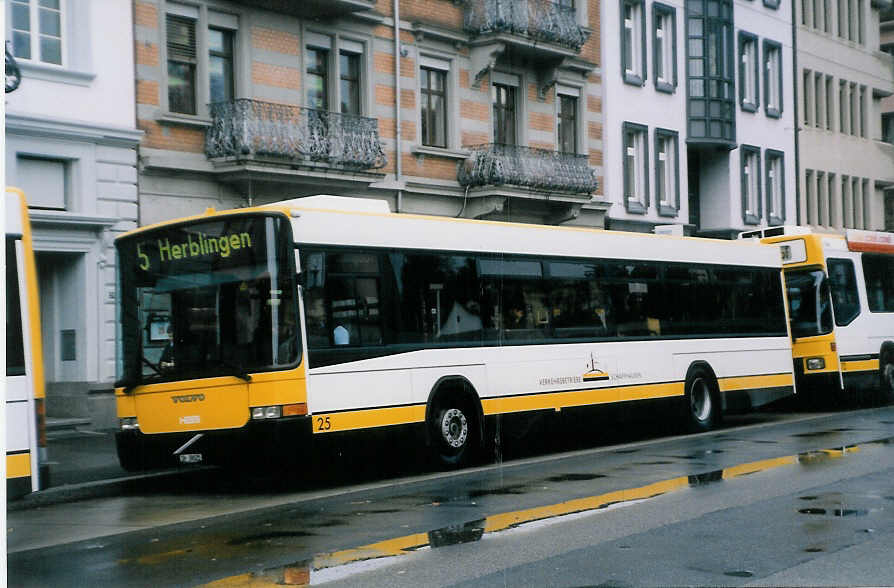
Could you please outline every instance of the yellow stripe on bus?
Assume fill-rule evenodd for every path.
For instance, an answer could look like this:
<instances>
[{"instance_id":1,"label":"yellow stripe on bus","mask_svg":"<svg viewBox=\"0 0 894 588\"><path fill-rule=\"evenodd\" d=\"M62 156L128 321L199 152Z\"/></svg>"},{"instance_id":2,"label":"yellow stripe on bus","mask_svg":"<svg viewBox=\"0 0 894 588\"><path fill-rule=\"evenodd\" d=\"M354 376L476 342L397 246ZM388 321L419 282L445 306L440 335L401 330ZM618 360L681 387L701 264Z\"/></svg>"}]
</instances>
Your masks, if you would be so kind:
<instances>
[{"instance_id":1,"label":"yellow stripe on bus","mask_svg":"<svg viewBox=\"0 0 894 588\"><path fill-rule=\"evenodd\" d=\"M842 361L841 365L843 372L868 371L875 371L879 369L879 359L869 359L871 360L847 361Z\"/></svg>"},{"instance_id":2,"label":"yellow stripe on bus","mask_svg":"<svg viewBox=\"0 0 894 588\"><path fill-rule=\"evenodd\" d=\"M394 425L407 424L425 421L425 404L407 406L358 410L333 413L315 413L312 418L314 433L326 433Z\"/></svg>"},{"instance_id":3,"label":"yellow stripe on bus","mask_svg":"<svg viewBox=\"0 0 894 588\"><path fill-rule=\"evenodd\" d=\"M622 387L611 387L574 391L546 393L512 397L482 399L482 407L485 415L550 409L557 410L564 408L599 404L630 400L638 400L680 396L684 395L684 382L671 382L667 383Z\"/></svg>"},{"instance_id":4,"label":"yellow stripe on bus","mask_svg":"<svg viewBox=\"0 0 894 588\"><path fill-rule=\"evenodd\" d=\"M30 452L15 454L6 456L6 463L7 479L14 478L29 477L31 474L31 463Z\"/></svg>"},{"instance_id":5,"label":"yellow stripe on bus","mask_svg":"<svg viewBox=\"0 0 894 588\"><path fill-rule=\"evenodd\" d=\"M791 373L781 374L720 378L718 381L718 385L721 392L754 389L759 388L793 386L793 377Z\"/></svg>"}]
</instances>

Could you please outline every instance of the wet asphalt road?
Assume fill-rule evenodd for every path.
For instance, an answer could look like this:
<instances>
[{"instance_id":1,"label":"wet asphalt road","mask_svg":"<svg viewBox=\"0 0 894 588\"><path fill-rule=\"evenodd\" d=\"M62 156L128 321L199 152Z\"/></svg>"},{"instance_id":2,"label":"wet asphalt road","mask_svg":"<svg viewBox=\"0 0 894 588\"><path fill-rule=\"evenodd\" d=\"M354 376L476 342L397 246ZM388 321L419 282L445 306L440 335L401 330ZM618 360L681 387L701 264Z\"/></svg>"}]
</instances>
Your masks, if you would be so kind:
<instances>
[{"instance_id":1,"label":"wet asphalt road","mask_svg":"<svg viewBox=\"0 0 894 588\"><path fill-rule=\"evenodd\" d=\"M650 426L619 427L609 438L558 441L559 447L531 449L539 433L502 450L503 463L449 473L432 472L415 459L397 460L334 451L310 466L318 472L270 488L271 479L243 485L215 473L153 486L131 495L9 513L9 585L24 586L73 585L114 586L187 585L250 586L333 582L337 585L379 586L678 585L894 585L894 431L894 406L823 414L762 413L733 420L726 429L704 435L655 437Z\"/></svg>"}]
</instances>

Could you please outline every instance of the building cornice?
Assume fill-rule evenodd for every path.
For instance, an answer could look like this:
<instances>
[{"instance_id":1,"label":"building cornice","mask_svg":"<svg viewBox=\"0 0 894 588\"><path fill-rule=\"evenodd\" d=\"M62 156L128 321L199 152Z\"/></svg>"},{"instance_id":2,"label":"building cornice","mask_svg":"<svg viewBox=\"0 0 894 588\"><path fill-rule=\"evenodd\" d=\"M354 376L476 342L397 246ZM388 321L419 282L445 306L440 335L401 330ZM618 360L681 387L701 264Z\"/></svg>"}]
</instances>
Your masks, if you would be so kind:
<instances>
[{"instance_id":1,"label":"building cornice","mask_svg":"<svg viewBox=\"0 0 894 588\"><path fill-rule=\"evenodd\" d=\"M135 147L144 135L143 131L133 128L97 124L80 121L46 117L11 111L6 112L6 129L7 135L14 134L72 140L127 147Z\"/></svg>"},{"instance_id":2,"label":"building cornice","mask_svg":"<svg viewBox=\"0 0 894 588\"><path fill-rule=\"evenodd\" d=\"M113 226L122 220L118 218L78 214L65 211L57 211L34 209L29 209L29 217L32 224L36 227L52 227L57 228L61 227L86 230L101 230Z\"/></svg>"}]
</instances>

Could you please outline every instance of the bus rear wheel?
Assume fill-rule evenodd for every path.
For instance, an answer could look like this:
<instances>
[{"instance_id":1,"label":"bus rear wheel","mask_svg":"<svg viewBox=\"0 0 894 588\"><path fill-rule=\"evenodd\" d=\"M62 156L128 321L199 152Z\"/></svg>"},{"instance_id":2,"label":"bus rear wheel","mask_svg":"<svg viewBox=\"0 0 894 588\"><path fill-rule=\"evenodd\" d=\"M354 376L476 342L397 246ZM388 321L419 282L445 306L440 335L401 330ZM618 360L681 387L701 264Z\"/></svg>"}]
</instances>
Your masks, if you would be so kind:
<instances>
[{"instance_id":1,"label":"bus rear wheel","mask_svg":"<svg viewBox=\"0 0 894 588\"><path fill-rule=\"evenodd\" d=\"M478 433L479 429L476 414L470 402L454 397L449 397L434 407L429 418L429 425L435 459L439 465L449 467L457 467L463 465L469 461L478 443Z\"/></svg>"},{"instance_id":2,"label":"bus rear wheel","mask_svg":"<svg viewBox=\"0 0 894 588\"><path fill-rule=\"evenodd\" d=\"M685 383L685 406L686 416L685 420L686 428L692 432L701 432L710 430L716 426L720 419L720 411L719 396L716 381L711 373L705 368L701 366L691 368Z\"/></svg>"},{"instance_id":3,"label":"bus rear wheel","mask_svg":"<svg viewBox=\"0 0 894 588\"><path fill-rule=\"evenodd\" d=\"M880 363L880 389L879 400L883 403L889 403L894 401L894 352L890 351L883 354Z\"/></svg>"}]
</instances>

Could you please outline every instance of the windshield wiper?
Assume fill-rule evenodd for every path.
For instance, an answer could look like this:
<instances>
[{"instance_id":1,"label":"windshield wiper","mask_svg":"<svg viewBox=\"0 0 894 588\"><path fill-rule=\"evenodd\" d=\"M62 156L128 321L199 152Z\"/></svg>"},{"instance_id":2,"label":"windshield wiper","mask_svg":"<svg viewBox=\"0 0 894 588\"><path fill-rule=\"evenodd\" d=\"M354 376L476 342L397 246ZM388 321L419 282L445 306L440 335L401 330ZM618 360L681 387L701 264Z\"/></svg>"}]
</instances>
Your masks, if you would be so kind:
<instances>
[{"instance_id":1,"label":"windshield wiper","mask_svg":"<svg viewBox=\"0 0 894 588\"><path fill-rule=\"evenodd\" d=\"M144 356L142 358L142 362L148 366L160 376L164 375L163 374L160 367L157 365L153 363Z\"/></svg>"},{"instance_id":2,"label":"windshield wiper","mask_svg":"<svg viewBox=\"0 0 894 588\"><path fill-rule=\"evenodd\" d=\"M252 377L246 372L244 367L232 361L221 358L219 361L221 366L228 368L234 372L228 374L248 382L252 381Z\"/></svg>"}]
</instances>

